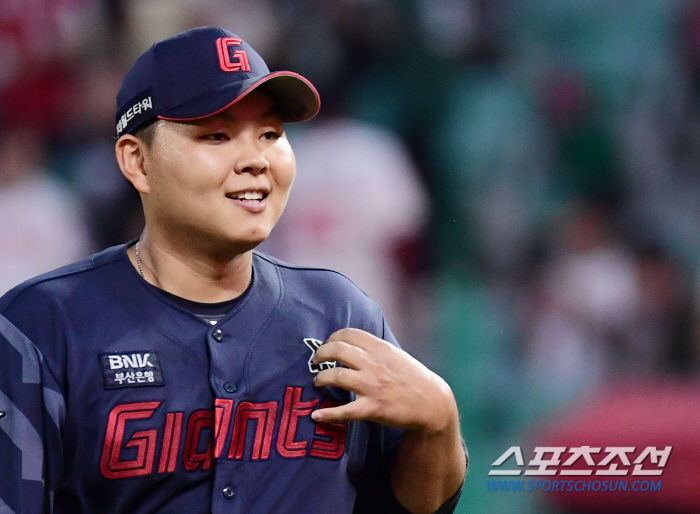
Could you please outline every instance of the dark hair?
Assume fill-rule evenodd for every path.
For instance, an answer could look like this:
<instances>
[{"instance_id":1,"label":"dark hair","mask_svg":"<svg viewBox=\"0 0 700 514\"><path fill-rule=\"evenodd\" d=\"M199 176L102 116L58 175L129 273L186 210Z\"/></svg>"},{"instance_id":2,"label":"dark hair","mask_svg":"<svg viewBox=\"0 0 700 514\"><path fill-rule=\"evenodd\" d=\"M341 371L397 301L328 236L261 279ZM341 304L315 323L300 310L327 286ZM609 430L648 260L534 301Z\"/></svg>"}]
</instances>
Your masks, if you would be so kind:
<instances>
[{"instance_id":1,"label":"dark hair","mask_svg":"<svg viewBox=\"0 0 700 514\"><path fill-rule=\"evenodd\" d=\"M137 130L133 135L141 139L146 144L148 148L152 147L155 137L156 130L158 119L156 119L151 121L142 127Z\"/></svg>"}]
</instances>

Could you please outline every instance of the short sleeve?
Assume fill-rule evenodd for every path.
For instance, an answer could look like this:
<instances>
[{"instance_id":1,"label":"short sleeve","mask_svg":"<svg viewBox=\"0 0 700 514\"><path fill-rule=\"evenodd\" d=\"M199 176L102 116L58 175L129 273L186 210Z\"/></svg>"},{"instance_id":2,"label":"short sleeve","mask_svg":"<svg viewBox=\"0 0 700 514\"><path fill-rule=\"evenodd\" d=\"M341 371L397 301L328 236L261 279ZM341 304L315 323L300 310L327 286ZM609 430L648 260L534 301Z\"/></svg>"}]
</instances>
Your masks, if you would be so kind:
<instances>
[{"instance_id":1,"label":"short sleeve","mask_svg":"<svg viewBox=\"0 0 700 514\"><path fill-rule=\"evenodd\" d=\"M52 512L53 493L59 480L62 461L61 427L65 417L65 401L55 378L47 366L42 354L32 341L5 317L0 314L0 512L11 512L15 514L40 514Z\"/></svg>"}]
</instances>

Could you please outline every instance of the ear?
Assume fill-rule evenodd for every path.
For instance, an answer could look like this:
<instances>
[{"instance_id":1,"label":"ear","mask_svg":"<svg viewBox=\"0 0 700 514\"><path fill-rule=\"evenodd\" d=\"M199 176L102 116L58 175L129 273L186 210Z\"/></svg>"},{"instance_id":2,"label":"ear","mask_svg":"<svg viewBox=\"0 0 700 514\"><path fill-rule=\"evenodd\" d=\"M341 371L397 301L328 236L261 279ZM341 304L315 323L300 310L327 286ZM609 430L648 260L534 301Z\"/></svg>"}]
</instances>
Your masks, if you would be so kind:
<instances>
[{"instance_id":1,"label":"ear","mask_svg":"<svg viewBox=\"0 0 700 514\"><path fill-rule=\"evenodd\" d=\"M145 168L145 162L147 154L149 150L144 141L130 134L125 134L117 140L115 147L116 158L122 173L128 181L132 183L136 190L144 194L148 194L150 190L148 178Z\"/></svg>"}]
</instances>

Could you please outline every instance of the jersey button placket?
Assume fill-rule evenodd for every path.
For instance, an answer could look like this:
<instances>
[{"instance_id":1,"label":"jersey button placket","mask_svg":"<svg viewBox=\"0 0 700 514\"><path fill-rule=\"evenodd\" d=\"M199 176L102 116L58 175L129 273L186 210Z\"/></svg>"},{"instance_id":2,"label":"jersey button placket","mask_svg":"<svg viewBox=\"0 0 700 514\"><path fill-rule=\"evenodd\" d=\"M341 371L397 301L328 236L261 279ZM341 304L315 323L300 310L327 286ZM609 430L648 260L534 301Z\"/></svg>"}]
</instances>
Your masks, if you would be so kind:
<instances>
[{"instance_id":1,"label":"jersey button placket","mask_svg":"<svg viewBox=\"0 0 700 514\"><path fill-rule=\"evenodd\" d=\"M233 393L237 390L237 386L234 384L230 382L226 382L223 387L226 392L229 393Z\"/></svg>"},{"instance_id":2,"label":"jersey button placket","mask_svg":"<svg viewBox=\"0 0 700 514\"><path fill-rule=\"evenodd\" d=\"M223 341L224 335L221 329L216 329L212 334L213 339L219 343Z\"/></svg>"},{"instance_id":3,"label":"jersey button placket","mask_svg":"<svg viewBox=\"0 0 700 514\"><path fill-rule=\"evenodd\" d=\"M235 492L233 487L234 486L228 485L223 488L222 493L224 497L225 498L230 500L231 499L235 496Z\"/></svg>"}]
</instances>

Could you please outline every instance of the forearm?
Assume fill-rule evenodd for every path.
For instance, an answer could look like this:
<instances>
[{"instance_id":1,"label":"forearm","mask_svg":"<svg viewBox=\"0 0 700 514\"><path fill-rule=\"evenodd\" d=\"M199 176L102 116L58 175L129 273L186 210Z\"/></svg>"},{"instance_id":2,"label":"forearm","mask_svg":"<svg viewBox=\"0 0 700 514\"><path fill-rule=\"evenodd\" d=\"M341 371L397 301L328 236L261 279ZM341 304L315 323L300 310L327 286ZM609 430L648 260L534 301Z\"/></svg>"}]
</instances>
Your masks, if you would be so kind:
<instances>
[{"instance_id":1,"label":"forearm","mask_svg":"<svg viewBox=\"0 0 700 514\"><path fill-rule=\"evenodd\" d=\"M467 465L466 456L460 435L456 405L443 429L436 432L425 430L408 430L405 434L394 461L391 474L392 489L396 498L403 507L415 514L432 514L457 491L464 479Z\"/></svg>"}]
</instances>

